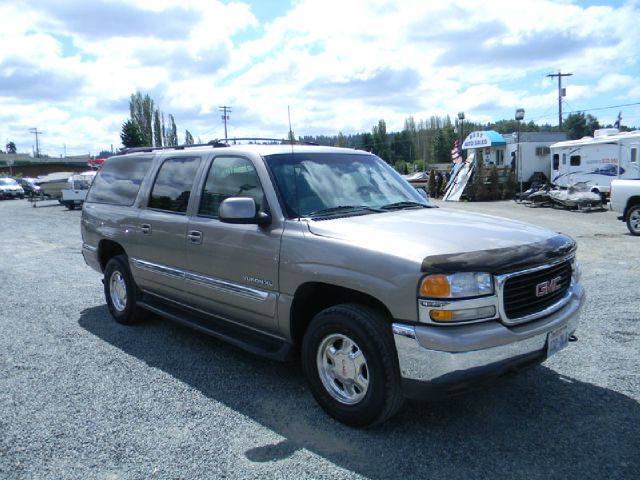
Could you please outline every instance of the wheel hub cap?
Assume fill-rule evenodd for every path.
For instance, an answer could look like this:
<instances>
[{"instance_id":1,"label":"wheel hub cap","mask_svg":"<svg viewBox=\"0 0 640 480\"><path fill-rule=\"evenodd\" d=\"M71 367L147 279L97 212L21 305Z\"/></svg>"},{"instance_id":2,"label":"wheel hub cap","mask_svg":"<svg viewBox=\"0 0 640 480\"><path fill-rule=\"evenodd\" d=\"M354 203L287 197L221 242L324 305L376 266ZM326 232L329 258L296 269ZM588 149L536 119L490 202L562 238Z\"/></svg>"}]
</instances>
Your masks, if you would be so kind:
<instances>
[{"instance_id":1,"label":"wheel hub cap","mask_svg":"<svg viewBox=\"0 0 640 480\"><path fill-rule=\"evenodd\" d=\"M114 306L117 311L121 312L125 310L127 302L127 298L126 285L124 278L120 271L114 271L110 278L109 285L109 290L113 306Z\"/></svg>"},{"instance_id":2,"label":"wheel hub cap","mask_svg":"<svg viewBox=\"0 0 640 480\"><path fill-rule=\"evenodd\" d=\"M350 338L341 334L332 334L324 338L319 347L317 355L317 365L319 376L326 390L333 398L344 404L352 405L361 401L367 393L369 382L369 376L367 363L363 353L358 345Z\"/></svg>"}]
</instances>

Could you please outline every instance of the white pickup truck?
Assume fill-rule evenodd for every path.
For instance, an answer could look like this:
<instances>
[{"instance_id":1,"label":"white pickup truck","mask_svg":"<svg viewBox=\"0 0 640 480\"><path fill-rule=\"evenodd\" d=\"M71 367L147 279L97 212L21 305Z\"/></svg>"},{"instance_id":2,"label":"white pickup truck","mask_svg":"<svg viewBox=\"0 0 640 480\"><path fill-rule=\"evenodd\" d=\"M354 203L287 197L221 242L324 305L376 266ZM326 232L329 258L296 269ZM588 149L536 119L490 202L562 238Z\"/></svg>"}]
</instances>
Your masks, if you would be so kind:
<instances>
[{"instance_id":1,"label":"white pickup truck","mask_svg":"<svg viewBox=\"0 0 640 480\"><path fill-rule=\"evenodd\" d=\"M631 179L625 180L620 179L611 181L610 204L610 209L621 214L618 219L625 222L631 234L636 236L640 236L640 179Z\"/></svg>"}]
</instances>

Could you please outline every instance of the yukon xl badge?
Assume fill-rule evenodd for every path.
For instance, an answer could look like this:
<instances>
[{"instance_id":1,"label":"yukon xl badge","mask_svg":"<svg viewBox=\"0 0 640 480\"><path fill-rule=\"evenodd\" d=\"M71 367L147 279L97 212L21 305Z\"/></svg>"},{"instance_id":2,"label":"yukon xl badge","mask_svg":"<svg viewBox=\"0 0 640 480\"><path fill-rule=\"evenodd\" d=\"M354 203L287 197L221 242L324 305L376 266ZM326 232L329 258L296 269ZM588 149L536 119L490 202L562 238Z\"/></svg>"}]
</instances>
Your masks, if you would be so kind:
<instances>
[{"instance_id":1,"label":"yukon xl badge","mask_svg":"<svg viewBox=\"0 0 640 480\"><path fill-rule=\"evenodd\" d=\"M560 276L559 276L550 280L542 282L536 285L536 297L542 297L554 292L560 289L562 280Z\"/></svg>"},{"instance_id":2,"label":"yukon xl badge","mask_svg":"<svg viewBox=\"0 0 640 480\"><path fill-rule=\"evenodd\" d=\"M252 283L263 286L271 287L274 285L273 284L270 280L266 280L258 278L251 276L243 276L243 280L247 282Z\"/></svg>"}]
</instances>

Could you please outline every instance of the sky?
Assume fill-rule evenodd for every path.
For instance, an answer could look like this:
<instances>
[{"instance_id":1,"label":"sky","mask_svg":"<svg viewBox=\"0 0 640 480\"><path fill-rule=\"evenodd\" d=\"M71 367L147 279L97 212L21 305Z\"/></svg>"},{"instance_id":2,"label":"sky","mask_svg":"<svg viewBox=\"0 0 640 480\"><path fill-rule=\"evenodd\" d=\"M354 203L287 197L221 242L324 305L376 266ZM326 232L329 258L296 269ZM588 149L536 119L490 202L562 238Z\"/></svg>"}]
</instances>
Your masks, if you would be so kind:
<instances>
[{"instance_id":1,"label":"sky","mask_svg":"<svg viewBox=\"0 0 640 480\"><path fill-rule=\"evenodd\" d=\"M366 132L384 118L388 131L400 131L409 115L418 122L434 116L455 118L462 111L468 121L485 123L513 118L516 108L525 108L525 121L558 125L558 83L548 74L573 73L561 79L567 93L563 100L563 113L582 111L598 118L601 124L613 124L621 111L622 125L640 126L640 0L483 0L438 0L258 0L244 1L180 0L0 0L0 142L14 141L19 152L32 153L36 138L30 129L38 128L41 153L53 156L91 154L121 147L120 128L129 116L129 97L137 91L151 96L161 111L175 116L180 143L186 129L203 142L225 136L219 106L229 106L228 137L287 137L289 112L294 135L333 135Z\"/></svg>"}]
</instances>

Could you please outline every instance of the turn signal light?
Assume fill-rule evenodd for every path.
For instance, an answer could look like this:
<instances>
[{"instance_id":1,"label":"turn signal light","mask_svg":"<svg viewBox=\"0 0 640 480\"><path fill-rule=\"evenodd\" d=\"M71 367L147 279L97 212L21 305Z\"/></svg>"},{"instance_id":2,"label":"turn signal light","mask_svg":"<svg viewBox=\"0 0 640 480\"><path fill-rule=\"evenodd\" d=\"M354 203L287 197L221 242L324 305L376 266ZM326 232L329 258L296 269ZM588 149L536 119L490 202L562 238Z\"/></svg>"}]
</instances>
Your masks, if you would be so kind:
<instances>
[{"instance_id":1,"label":"turn signal light","mask_svg":"<svg viewBox=\"0 0 640 480\"><path fill-rule=\"evenodd\" d=\"M453 311L437 310L433 310L430 312L430 316L432 320L442 322L452 321L453 319Z\"/></svg>"},{"instance_id":2,"label":"turn signal light","mask_svg":"<svg viewBox=\"0 0 640 480\"><path fill-rule=\"evenodd\" d=\"M451 294L451 289L449 281L446 275L441 275L431 275L425 278L421 285L420 292L420 296L424 297L439 298L448 298Z\"/></svg>"}]
</instances>

